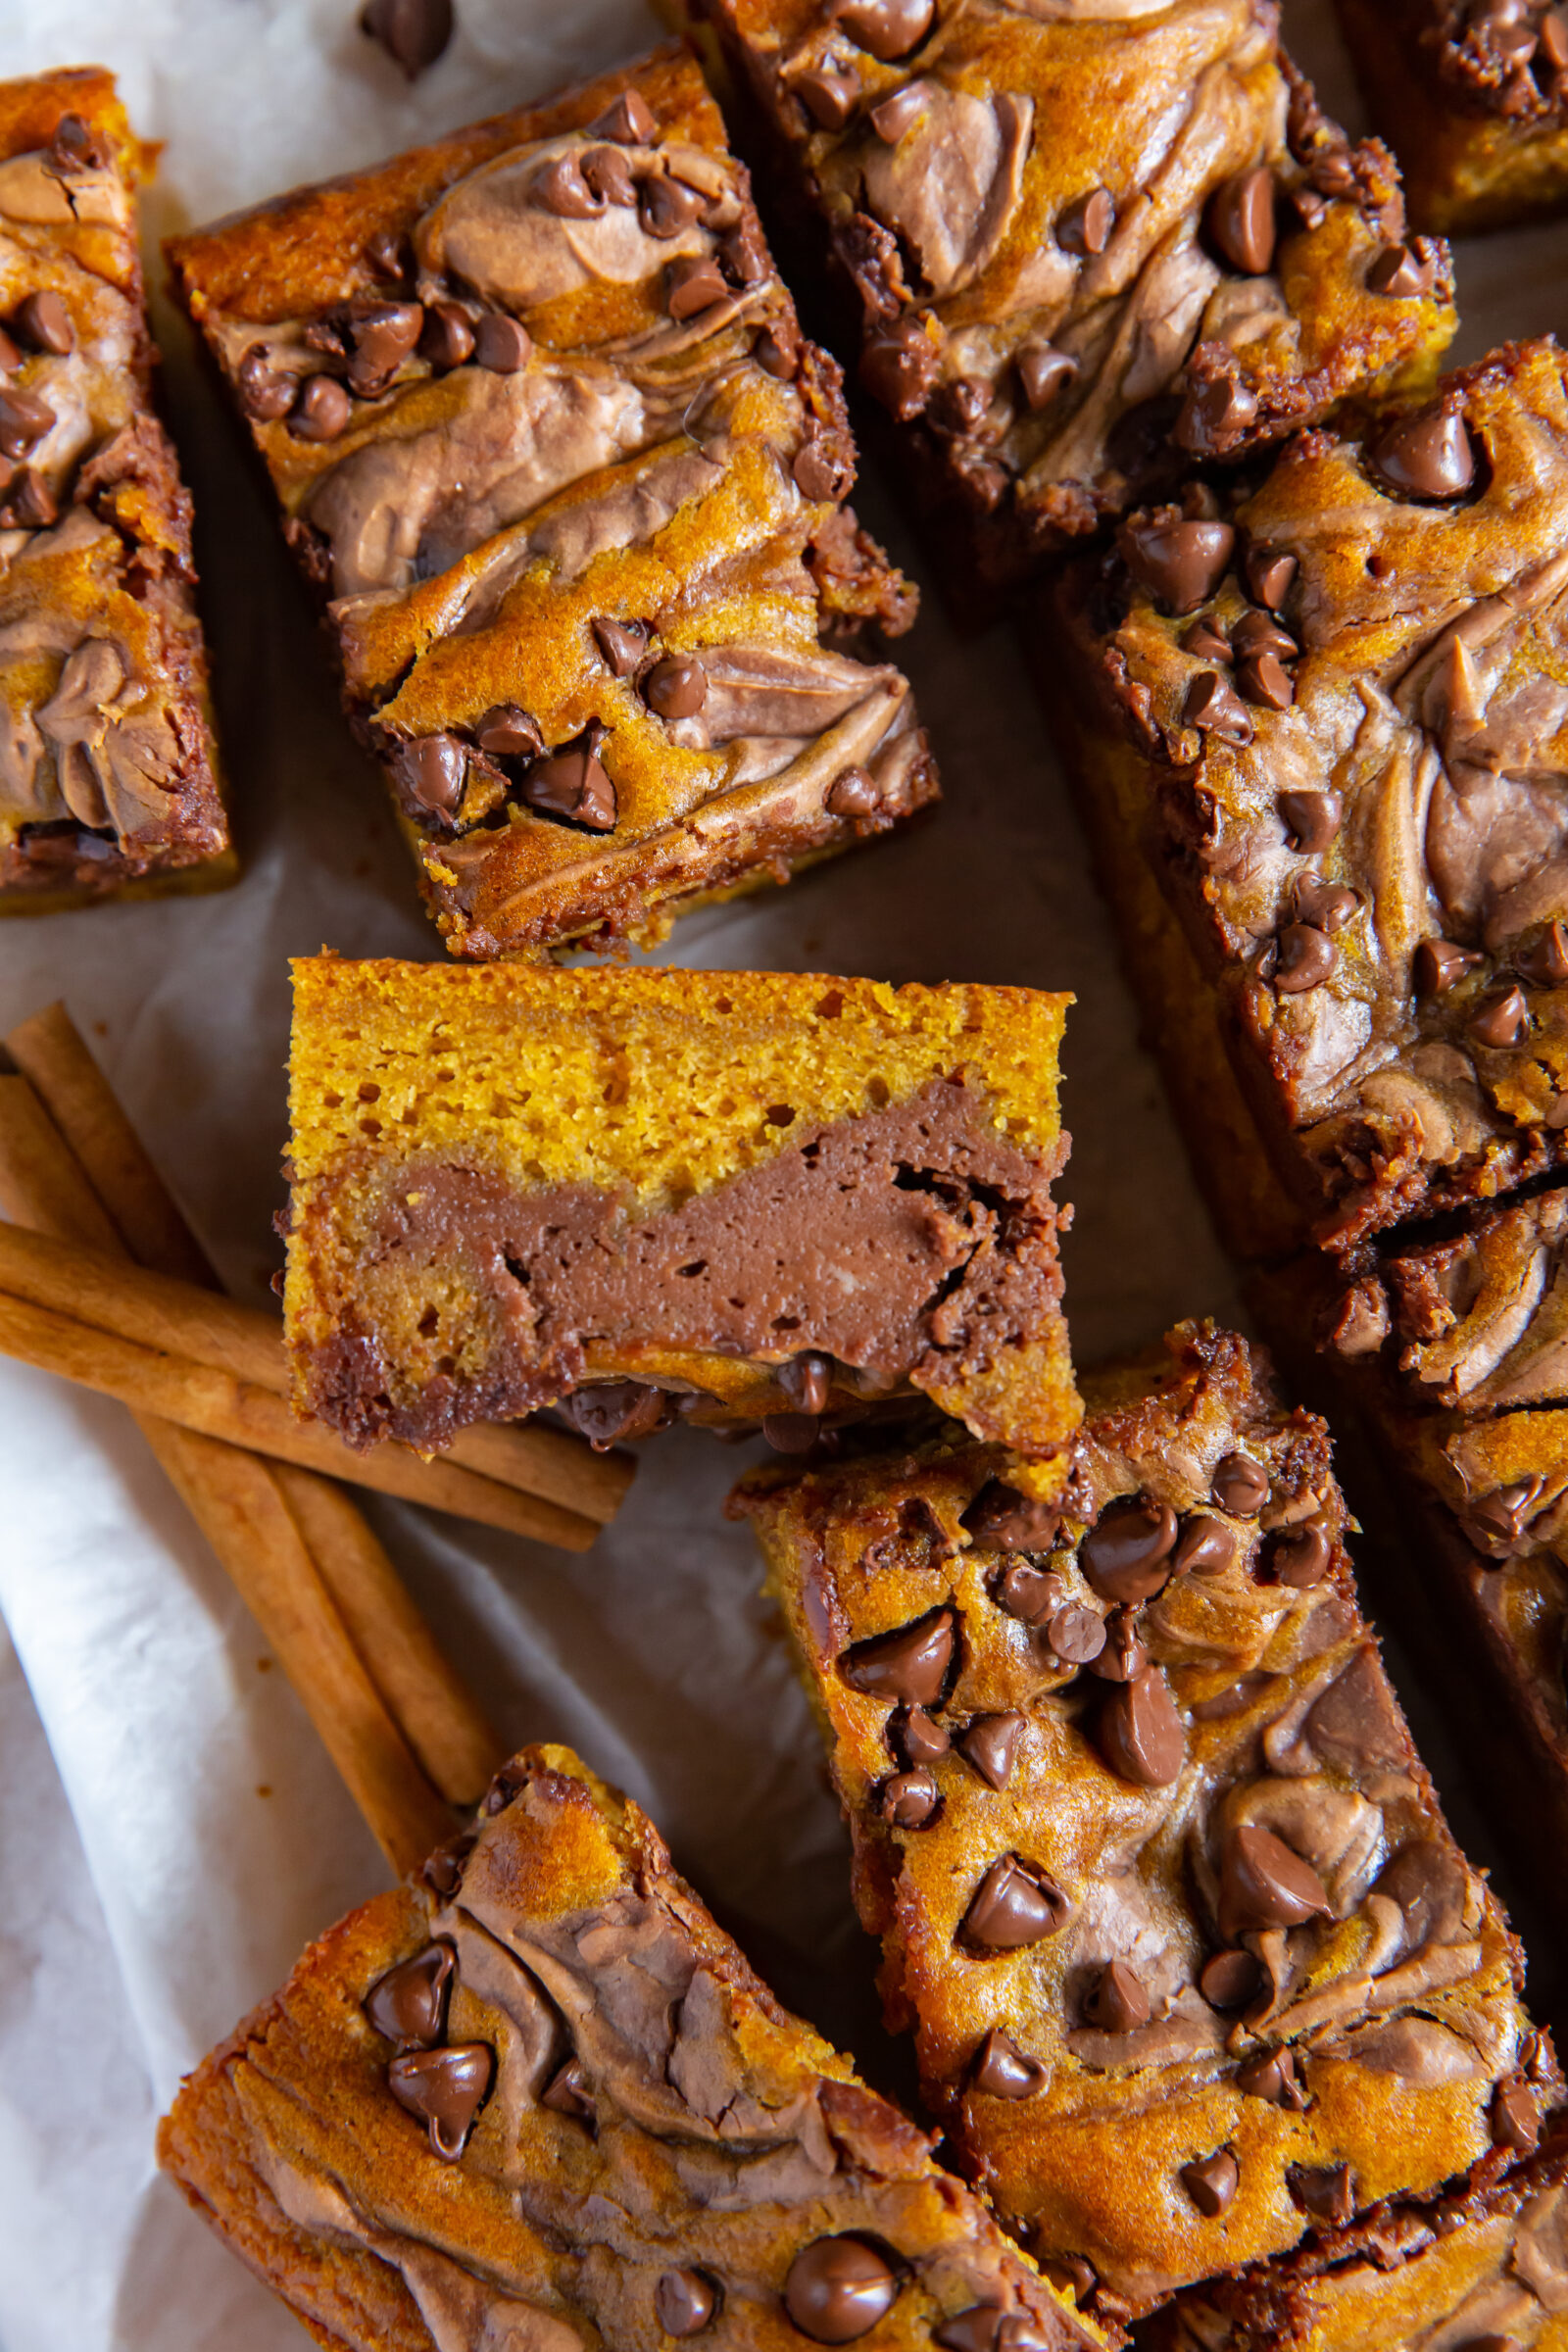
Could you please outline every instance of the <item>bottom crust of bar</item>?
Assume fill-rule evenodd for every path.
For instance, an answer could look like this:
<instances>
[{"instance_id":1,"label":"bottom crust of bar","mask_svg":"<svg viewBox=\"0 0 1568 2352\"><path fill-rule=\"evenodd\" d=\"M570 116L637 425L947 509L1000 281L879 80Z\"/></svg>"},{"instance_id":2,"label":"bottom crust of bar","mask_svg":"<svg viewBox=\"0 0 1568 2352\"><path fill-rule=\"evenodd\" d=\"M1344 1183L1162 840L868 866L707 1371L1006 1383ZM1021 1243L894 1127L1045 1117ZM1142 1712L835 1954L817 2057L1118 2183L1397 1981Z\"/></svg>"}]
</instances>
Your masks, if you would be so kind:
<instances>
[{"instance_id":1,"label":"bottom crust of bar","mask_svg":"<svg viewBox=\"0 0 1568 2352\"><path fill-rule=\"evenodd\" d=\"M209 856L198 856L185 862L168 861L143 870L117 855L74 862L71 881L37 879L14 880L0 888L0 917L51 914L96 905L208 894L229 888L239 880L242 869L237 852L230 846Z\"/></svg>"}]
</instances>

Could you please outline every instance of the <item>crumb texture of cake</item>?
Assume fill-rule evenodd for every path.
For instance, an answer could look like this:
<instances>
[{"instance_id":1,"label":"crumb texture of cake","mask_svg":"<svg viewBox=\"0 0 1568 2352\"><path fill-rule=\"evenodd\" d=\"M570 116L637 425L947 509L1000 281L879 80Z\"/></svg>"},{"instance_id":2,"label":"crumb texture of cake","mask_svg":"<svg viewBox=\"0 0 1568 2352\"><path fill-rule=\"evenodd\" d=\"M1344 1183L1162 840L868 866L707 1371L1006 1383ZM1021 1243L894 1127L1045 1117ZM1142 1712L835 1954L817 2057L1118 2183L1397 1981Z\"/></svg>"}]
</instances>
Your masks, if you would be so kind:
<instances>
[{"instance_id":1,"label":"crumb texture of cake","mask_svg":"<svg viewBox=\"0 0 1568 2352\"><path fill-rule=\"evenodd\" d=\"M936 796L936 774L905 676L876 656L869 634L907 626L914 599L845 505L856 462L836 365L805 338L695 61L671 46L623 73L171 242L173 276L266 462L292 548L322 602L353 724L383 764L433 913L454 955L478 959L663 935L679 907L788 875L795 865L883 832Z\"/></svg>"},{"instance_id":2,"label":"crumb texture of cake","mask_svg":"<svg viewBox=\"0 0 1568 2352\"><path fill-rule=\"evenodd\" d=\"M172 445L151 405L153 352L146 321L133 195L151 157L133 136L108 72L86 67L0 84L0 912L47 911L111 896L220 886L236 872L216 766L205 651L194 601L190 505Z\"/></svg>"},{"instance_id":3,"label":"crumb texture of cake","mask_svg":"<svg viewBox=\"0 0 1568 2352\"><path fill-rule=\"evenodd\" d=\"M1455 325L1449 259L1440 242L1407 238L1396 169L1380 143L1349 144L1277 48L1277 11L1264 0L1176 0L1170 5L1017 7L994 0L855 0L826 11L801 0L705 0L689 9L700 37L712 36L759 117L775 197L828 242L859 343L858 380L903 429L898 438L928 497L993 581L1181 479L1198 461L1234 458L1322 417L1348 395L1428 382Z\"/></svg>"},{"instance_id":4,"label":"crumb texture of cake","mask_svg":"<svg viewBox=\"0 0 1568 2352\"><path fill-rule=\"evenodd\" d=\"M1196 981L1186 1018L1203 1031L1253 1126L1254 1184L1269 1166L1298 1230L1343 1251L1378 1230L1488 1199L1563 1164L1568 1124L1568 691L1561 682L1568 632L1568 411L1562 351L1546 341L1505 348L1446 380L1429 405L1389 415L1358 437L1323 429L1298 437L1245 494L1139 513L1122 527L1115 551L1077 567L1054 602L1070 700L1058 712L1065 750L1145 985L1159 967L1147 943L1163 929ZM1217 1151L1204 1170L1226 1215L1250 1221L1237 1180L1247 1153ZM1177 1043L1171 1056L1178 1086L1206 1083Z\"/></svg>"},{"instance_id":5,"label":"crumb texture of cake","mask_svg":"<svg viewBox=\"0 0 1568 2352\"><path fill-rule=\"evenodd\" d=\"M645 1431L678 1408L702 1419L761 1422L791 1446L897 1398L919 1396L1025 1454L1051 1457L1079 1418L1063 1321L1053 1181L1067 1155L1055 1092L1065 998L1022 990L892 985L812 975L417 965L320 958L296 963L286 1326L298 1403L361 1445L387 1434L428 1448L470 1419L509 1419L571 1394L576 1424L602 1441Z\"/></svg>"},{"instance_id":6,"label":"crumb texture of cake","mask_svg":"<svg viewBox=\"0 0 1568 2352\"><path fill-rule=\"evenodd\" d=\"M310 1949L285 1987L188 2078L160 2134L160 2159L197 2210L332 2352L657 2352L674 2336L738 2348L863 2342L869 2352L941 2345L957 2352L1071 2352L1105 2342L1004 2234L979 2201L932 2162L928 2138L775 2000L681 1879L648 1818L560 1747L533 1747L502 1768L471 1830L432 1856L418 1881L364 1906Z\"/></svg>"},{"instance_id":7,"label":"crumb texture of cake","mask_svg":"<svg viewBox=\"0 0 1568 2352\"><path fill-rule=\"evenodd\" d=\"M913 2031L924 2093L970 2172L1045 2267L1107 2322L1147 2313L1178 2288L1272 2259L1396 2197L1430 2197L1462 2176L1487 2180L1534 2138L1560 2084L1550 2051L1521 2009L1522 1955L1494 1897L1452 1839L1357 1604L1326 1426L1276 1401L1265 1367L1239 1337L1189 1323L1148 1358L1084 1381L1085 1418L1056 1502L1031 1500L1002 1451L950 1443L836 1467L758 1473L741 1488L827 1739L832 1773L853 1833L858 1910L881 1944L889 2024Z\"/></svg>"}]
</instances>

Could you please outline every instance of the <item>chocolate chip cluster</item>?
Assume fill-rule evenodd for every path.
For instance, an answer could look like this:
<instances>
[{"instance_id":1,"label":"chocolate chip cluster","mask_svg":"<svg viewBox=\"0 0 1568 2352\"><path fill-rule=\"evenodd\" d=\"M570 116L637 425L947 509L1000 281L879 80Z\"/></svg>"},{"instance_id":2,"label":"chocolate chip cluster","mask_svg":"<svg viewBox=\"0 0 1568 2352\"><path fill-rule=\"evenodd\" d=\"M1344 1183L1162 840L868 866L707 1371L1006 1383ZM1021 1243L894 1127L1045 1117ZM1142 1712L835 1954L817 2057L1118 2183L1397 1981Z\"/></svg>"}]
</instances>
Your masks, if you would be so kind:
<instances>
[{"instance_id":1,"label":"chocolate chip cluster","mask_svg":"<svg viewBox=\"0 0 1568 2352\"><path fill-rule=\"evenodd\" d=\"M44 287L25 295L0 325L0 530L29 530L51 526L60 514L60 496L46 469L32 462L58 423L57 412L44 395L15 380L37 359L67 359L76 348L75 328L67 305L59 292ZM81 116L63 115L47 151L47 169L64 182L82 170L102 170L109 160Z\"/></svg>"}]
</instances>

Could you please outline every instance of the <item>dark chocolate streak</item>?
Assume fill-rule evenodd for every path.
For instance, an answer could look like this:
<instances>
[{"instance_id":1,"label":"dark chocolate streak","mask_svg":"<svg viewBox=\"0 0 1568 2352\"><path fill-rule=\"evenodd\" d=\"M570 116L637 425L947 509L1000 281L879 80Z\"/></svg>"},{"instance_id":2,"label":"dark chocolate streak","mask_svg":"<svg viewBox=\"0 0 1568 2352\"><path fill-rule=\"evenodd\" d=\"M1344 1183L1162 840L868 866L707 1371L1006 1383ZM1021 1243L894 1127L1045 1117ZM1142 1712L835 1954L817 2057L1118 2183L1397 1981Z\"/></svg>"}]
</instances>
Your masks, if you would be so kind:
<instances>
[{"instance_id":1,"label":"dark chocolate streak","mask_svg":"<svg viewBox=\"0 0 1568 2352\"><path fill-rule=\"evenodd\" d=\"M395 1162L383 1215L362 1262L373 1270L359 1304L393 1259L410 1290L456 1257L478 1299L489 1347L483 1372L459 1382L437 1375L411 1400L393 1400L408 1381L368 1313L313 1353L309 1408L360 1446L387 1434L428 1449L473 1419L508 1419L549 1403L582 1381L587 1348L645 1343L774 1360L812 1348L891 1385L948 1378L1038 1337L1060 1299L1055 1209L1048 1186L1065 1154L1065 1139L1044 1162L1005 1140L990 1124L988 1102L956 1080L937 1079L902 1104L810 1130L796 1147L668 1211L634 1217L628 1198L584 1184L519 1192L502 1178L447 1160ZM323 1185L312 1214L331 1216L329 1186ZM474 1336L442 1332L448 1349Z\"/></svg>"}]
</instances>

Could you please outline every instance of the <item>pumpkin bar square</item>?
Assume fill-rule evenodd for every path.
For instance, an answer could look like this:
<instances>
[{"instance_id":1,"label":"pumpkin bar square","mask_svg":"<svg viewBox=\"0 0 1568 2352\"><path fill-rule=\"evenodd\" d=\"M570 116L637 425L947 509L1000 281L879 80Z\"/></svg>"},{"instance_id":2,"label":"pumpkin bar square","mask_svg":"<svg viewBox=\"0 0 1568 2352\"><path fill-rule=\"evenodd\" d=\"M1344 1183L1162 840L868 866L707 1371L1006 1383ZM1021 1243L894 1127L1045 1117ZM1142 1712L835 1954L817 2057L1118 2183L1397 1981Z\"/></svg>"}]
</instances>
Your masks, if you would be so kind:
<instances>
[{"instance_id":1,"label":"pumpkin bar square","mask_svg":"<svg viewBox=\"0 0 1568 2352\"><path fill-rule=\"evenodd\" d=\"M216 888L236 878L215 749L204 642L194 597L190 501L151 396L156 354L147 329L134 193L151 172L152 152L135 139L108 72L85 67L0 83L0 912L43 912L105 899Z\"/></svg>"},{"instance_id":2,"label":"pumpkin bar square","mask_svg":"<svg viewBox=\"0 0 1568 2352\"><path fill-rule=\"evenodd\" d=\"M458 2345L656 2352L672 2338L750 2348L862 2341L879 2352L1069 2352L1105 2343L1004 2236L979 2200L932 2162L928 2136L858 2080L850 2063L778 2004L682 1879L648 1818L561 1747L533 1747L502 1768L469 1831L431 1857L419 1879L362 1907L308 1950L288 1984L188 2078L160 2133L160 2158L194 2207L330 2352L430 2352Z\"/></svg>"},{"instance_id":3,"label":"pumpkin bar square","mask_svg":"<svg viewBox=\"0 0 1568 2352\"><path fill-rule=\"evenodd\" d=\"M1287 445L1261 480L1136 514L1104 554L1075 565L1049 601L1060 653L1053 710L1149 1019L1184 1111L1197 1162L1238 1246L1264 1254L1311 1238L1343 1252L1378 1231L1484 1200L1563 1165L1568 1144L1568 882L1557 768L1568 762L1568 691L1562 683L1568 521L1568 399L1563 352L1547 340L1505 348L1445 381L1435 399L1351 430L1321 428Z\"/></svg>"},{"instance_id":4,"label":"pumpkin bar square","mask_svg":"<svg viewBox=\"0 0 1568 2352\"><path fill-rule=\"evenodd\" d=\"M1017 1486L1004 1451L953 1441L833 1467L756 1473L734 1499L754 1524L820 1722L855 1846L855 1901L883 1949L882 1991L891 2026L913 2031L923 2092L968 2171L1053 2277L1109 2322L1146 2313L1182 2287L1270 2261L1395 2197L1425 2198L1533 2139L1558 2078L1521 2006L1522 1955L1493 1895L1452 1839L1356 1601L1326 1426L1274 1396L1265 1363L1234 1335L1188 1323L1148 1357L1084 1380L1085 1415L1058 1501L1048 1506Z\"/></svg>"},{"instance_id":5,"label":"pumpkin bar square","mask_svg":"<svg viewBox=\"0 0 1568 2352\"><path fill-rule=\"evenodd\" d=\"M454 956L483 959L662 936L679 908L788 875L801 863L883 832L936 796L935 772L905 677L871 647L872 628L907 626L913 597L844 505L856 463L835 365L804 338L695 62L668 46L633 67L344 179L296 193L169 244L173 277L266 463L291 547L321 603L353 726L383 762L428 906Z\"/></svg>"},{"instance_id":6,"label":"pumpkin bar square","mask_svg":"<svg viewBox=\"0 0 1568 2352\"><path fill-rule=\"evenodd\" d=\"M888 435L950 548L995 588L1047 553L1180 482L1198 462L1237 459L1329 414L1346 397L1428 383L1455 325L1449 259L1441 243L1407 237L1396 171L1385 147L1348 142L1278 49L1276 9L1265 0L1180 0L1160 5L1030 7L987 0L686 0L687 14L718 52L803 252L830 254L846 349L857 348L859 382L897 426Z\"/></svg>"},{"instance_id":7,"label":"pumpkin bar square","mask_svg":"<svg viewBox=\"0 0 1568 2352\"><path fill-rule=\"evenodd\" d=\"M299 1404L361 1446L388 1434L428 1451L470 1419L507 1419L567 1397L571 1420L600 1444L649 1431L672 1415L756 1426L789 1448L831 1439L843 1423L925 1401L1049 1464L1079 1417L1064 1326L1052 1181L1065 1159L1055 1078L1066 998L1005 988L907 986L809 975L353 962L323 956L295 964L286 1332Z\"/></svg>"}]
</instances>

